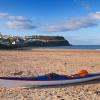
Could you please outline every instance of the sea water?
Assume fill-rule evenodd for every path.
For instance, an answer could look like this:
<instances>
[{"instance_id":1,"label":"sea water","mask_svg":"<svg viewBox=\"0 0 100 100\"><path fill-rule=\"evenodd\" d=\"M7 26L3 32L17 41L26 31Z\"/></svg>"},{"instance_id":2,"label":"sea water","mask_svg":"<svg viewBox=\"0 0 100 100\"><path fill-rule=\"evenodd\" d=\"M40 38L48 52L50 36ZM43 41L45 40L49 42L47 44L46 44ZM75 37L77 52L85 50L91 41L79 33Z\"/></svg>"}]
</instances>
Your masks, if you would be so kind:
<instances>
[{"instance_id":1,"label":"sea water","mask_svg":"<svg viewBox=\"0 0 100 100\"><path fill-rule=\"evenodd\" d=\"M70 46L61 46L49 47L42 47L44 48L57 49L82 49L86 50L84 49L89 50L100 50L100 45L74 45Z\"/></svg>"}]
</instances>

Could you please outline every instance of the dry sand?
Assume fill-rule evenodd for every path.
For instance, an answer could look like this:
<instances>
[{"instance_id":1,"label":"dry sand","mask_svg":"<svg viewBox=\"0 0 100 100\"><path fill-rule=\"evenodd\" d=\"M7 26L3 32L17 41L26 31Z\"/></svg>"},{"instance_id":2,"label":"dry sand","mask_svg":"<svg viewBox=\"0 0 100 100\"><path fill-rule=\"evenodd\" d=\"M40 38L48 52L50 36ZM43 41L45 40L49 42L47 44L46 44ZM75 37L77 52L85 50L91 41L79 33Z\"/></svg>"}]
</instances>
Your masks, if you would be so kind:
<instances>
[{"instance_id":1,"label":"dry sand","mask_svg":"<svg viewBox=\"0 0 100 100\"><path fill-rule=\"evenodd\" d=\"M76 50L70 50L58 49L60 50L54 49L35 49L31 50L23 50L7 51L1 50L0 53L0 76L16 76L20 77L25 76L40 75L48 73L53 72L60 74L72 74L76 73L80 70L82 69L86 69L90 72L100 72L100 51ZM72 85L57 86L47 87L42 87L22 88L0 88L0 100L100 100L100 80L95 80L97 81L87 82L82 84Z\"/></svg>"}]
</instances>

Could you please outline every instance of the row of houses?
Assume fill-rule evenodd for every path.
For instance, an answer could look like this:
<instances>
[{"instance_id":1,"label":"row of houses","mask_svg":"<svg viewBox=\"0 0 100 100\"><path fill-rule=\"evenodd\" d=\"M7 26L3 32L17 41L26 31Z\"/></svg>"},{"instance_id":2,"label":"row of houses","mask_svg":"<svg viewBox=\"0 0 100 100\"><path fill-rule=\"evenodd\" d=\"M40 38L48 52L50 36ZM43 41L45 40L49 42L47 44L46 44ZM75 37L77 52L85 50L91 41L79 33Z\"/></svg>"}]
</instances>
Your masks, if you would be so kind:
<instances>
[{"instance_id":1,"label":"row of houses","mask_svg":"<svg viewBox=\"0 0 100 100\"><path fill-rule=\"evenodd\" d=\"M0 44L5 44L6 46L6 44L10 45L14 45L20 43L24 43L24 41L22 37L15 36L5 35L0 34Z\"/></svg>"}]
</instances>

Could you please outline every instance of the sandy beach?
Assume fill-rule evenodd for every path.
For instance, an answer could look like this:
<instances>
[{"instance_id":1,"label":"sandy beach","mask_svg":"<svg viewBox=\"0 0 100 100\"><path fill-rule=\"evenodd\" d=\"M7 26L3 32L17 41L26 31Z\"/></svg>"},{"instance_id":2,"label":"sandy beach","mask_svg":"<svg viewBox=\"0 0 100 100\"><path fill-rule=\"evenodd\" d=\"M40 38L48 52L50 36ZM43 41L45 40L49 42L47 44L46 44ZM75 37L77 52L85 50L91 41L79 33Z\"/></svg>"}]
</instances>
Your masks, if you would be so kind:
<instances>
[{"instance_id":1,"label":"sandy beach","mask_svg":"<svg viewBox=\"0 0 100 100\"><path fill-rule=\"evenodd\" d=\"M78 72L82 69L87 69L90 73L95 72L100 72L100 51L92 50L77 50L53 49L34 49L30 50L11 50L5 51L7 50L0 50L0 76L19 76L17 77L28 76L41 75L53 72L55 73L62 74L73 74ZM45 87L41 87L21 88L0 88L0 100L100 100L100 80L95 80L97 81L87 82L82 84L70 85L59 86Z\"/></svg>"}]
</instances>

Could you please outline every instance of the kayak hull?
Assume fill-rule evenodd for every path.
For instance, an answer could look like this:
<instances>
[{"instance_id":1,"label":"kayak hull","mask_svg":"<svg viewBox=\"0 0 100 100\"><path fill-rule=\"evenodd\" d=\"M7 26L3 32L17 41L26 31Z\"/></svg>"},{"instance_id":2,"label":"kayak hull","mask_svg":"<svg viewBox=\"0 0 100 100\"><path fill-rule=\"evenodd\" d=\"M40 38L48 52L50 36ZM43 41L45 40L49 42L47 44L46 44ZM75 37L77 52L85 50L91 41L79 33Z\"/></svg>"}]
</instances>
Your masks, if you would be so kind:
<instances>
[{"instance_id":1,"label":"kayak hull","mask_svg":"<svg viewBox=\"0 0 100 100\"><path fill-rule=\"evenodd\" d=\"M6 78L2 79L4 78L0 79L0 87L19 87L34 86L38 86L53 85L61 85L68 84L77 83L89 81L97 79L100 79L100 74L95 74L91 76L89 77L90 76L86 77L80 78L73 79L75 78L70 79L60 80L43 80L45 81L41 80L26 80L22 79L21 81L21 78L17 79L12 80L14 79L4 79Z\"/></svg>"}]
</instances>

